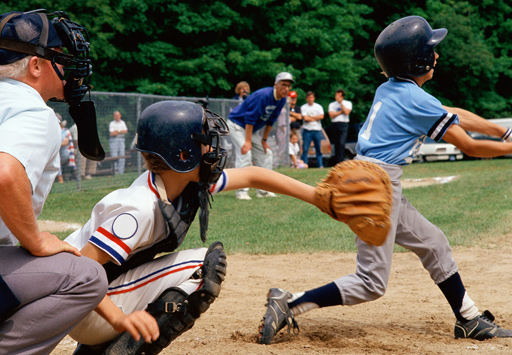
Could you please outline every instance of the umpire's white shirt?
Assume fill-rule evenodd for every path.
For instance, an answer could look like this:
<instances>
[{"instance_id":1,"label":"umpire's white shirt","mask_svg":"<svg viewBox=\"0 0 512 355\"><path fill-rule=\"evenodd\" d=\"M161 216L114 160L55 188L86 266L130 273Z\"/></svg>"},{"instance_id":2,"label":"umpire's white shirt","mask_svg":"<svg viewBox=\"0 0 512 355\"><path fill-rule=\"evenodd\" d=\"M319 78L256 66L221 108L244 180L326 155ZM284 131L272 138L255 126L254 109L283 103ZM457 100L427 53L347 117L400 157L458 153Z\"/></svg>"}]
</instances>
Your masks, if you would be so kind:
<instances>
[{"instance_id":1,"label":"umpire's white shirt","mask_svg":"<svg viewBox=\"0 0 512 355\"><path fill-rule=\"evenodd\" d=\"M32 203L36 218L40 213L44 203L49 193L60 166L59 151L61 140L61 131L58 120L53 110L48 107L38 92L31 87L19 81L10 79L0 79L0 152L8 153L17 159L24 167L32 187ZM18 241L0 218L0 245L16 245Z\"/></svg>"}]
</instances>

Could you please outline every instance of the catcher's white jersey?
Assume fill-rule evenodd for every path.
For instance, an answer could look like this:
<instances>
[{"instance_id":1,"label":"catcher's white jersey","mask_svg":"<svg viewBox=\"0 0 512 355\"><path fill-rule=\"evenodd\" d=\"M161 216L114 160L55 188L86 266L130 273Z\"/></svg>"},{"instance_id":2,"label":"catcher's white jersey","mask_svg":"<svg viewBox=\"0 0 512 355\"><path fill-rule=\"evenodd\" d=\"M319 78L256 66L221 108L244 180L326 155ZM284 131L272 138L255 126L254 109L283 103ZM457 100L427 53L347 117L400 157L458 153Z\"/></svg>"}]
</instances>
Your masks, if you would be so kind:
<instances>
[{"instance_id":1,"label":"catcher's white jersey","mask_svg":"<svg viewBox=\"0 0 512 355\"><path fill-rule=\"evenodd\" d=\"M68 237L66 241L80 249L89 242L109 254L113 262L121 264L132 255L163 239L167 235L166 224L158 205L158 200L166 196L159 176L151 172L145 172L128 188L114 191L105 197L94 207L91 218L82 228ZM188 294L197 290L202 285L202 279L190 279L191 275L203 265L206 248L195 248L171 253L141 265L124 273L110 283L107 294L115 304L127 314L137 310L143 310L165 290L171 287L178 287ZM88 345L100 344L111 340L120 335L108 323L94 311L84 318L69 335L79 342ZM223 172L217 183L209 188L212 195L224 190L228 183L227 173ZM181 197L177 203L181 203Z\"/></svg>"},{"instance_id":2,"label":"catcher's white jersey","mask_svg":"<svg viewBox=\"0 0 512 355\"><path fill-rule=\"evenodd\" d=\"M157 174L147 171L138 177L129 188L116 190L104 197L94 208L90 219L81 229L76 231L66 238L67 242L81 250L89 242L102 250L111 256L112 261L119 265L128 259L130 255L147 248L165 238L167 234L165 221L159 208L157 201L162 197L155 181L160 178ZM227 182L227 174L223 172L217 183L211 187L210 191L213 195L225 189ZM178 204L182 203L180 197ZM178 210L181 206L175 206Z\"/></svg>"}]
</instances>

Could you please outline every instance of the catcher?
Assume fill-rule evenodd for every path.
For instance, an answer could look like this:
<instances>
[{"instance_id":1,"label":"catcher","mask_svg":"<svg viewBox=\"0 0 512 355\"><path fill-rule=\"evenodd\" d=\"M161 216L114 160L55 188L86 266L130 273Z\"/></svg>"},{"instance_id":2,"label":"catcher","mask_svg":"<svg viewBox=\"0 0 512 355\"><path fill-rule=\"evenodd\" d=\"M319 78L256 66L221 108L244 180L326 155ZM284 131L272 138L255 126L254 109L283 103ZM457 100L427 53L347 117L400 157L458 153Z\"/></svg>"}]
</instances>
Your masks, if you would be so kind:
<instances>
[{"instance_id":1,"label":"catcher","mask_svg":"<svg viewBox=\"0 0 512 355\"><path fill-rule=\"evenodd\" d=\"M371 111L359 134L356 159L373 162L389 173L393 188L393 197L391 217L391 228L384 243L377 247L364 242L361 234L356 232L356 242L358 250L356 272L319 288L295 294L276 288L271 289L268 296L268 307L260 328L259 342L268 345L276 333L286 325L298 329L294 317L314 308L341 305L354 305L378 299L384 295L389 278L394 244L407 248L416 254L449 303L456 318L454 332L455 338L468 338L483 340L495 337L512 337L512 331L500 327L493 322L494 317L488 310L481 313L466 291L460 276L447 239L440 229L431 223L416 210L402 193L400 181L402 167L410 163L427 136L437 141L442 139L457 146L466 154L479 157L494 157L512 152L512 144L508 143L511 131L462 109L443 107L440 102L421 88L424 83L432 78L438 55L434 49L444 38L447 33L446 29L432 29L426 20L418 16L410 16L398 20L385 28L376 40L375 55L382 70L389 79L377 89ZM504 141L474 140L464 131L473 131L499 137Z\"/></svg>"},{"instance_id":2,"label":"catcher","mask_svg":"<svg viewBox=\"0 0 512 355\"><path fill-rule=\"evenodd\" d=\"M109 281L109 290L95 312L89 314L69 335L80 343L74 354L157 354L179 335L188 330L218 296L226 273L227 263L222 243L216 241L208 247L177 251L198 211L199 215L201 240L205 243L208 221L209 196L222 191L234 190L244 187L258 188L292 196L316 205L337 219L344 221L355 229L368 233L372 243L382 243L389 228L389 205L391 190L388 175L373 163L363 162L351 164L349 171L341 165L323 183L323 194L316 194L313 187L268 169L253 167L224 170L226 152L220 145L220 137L229 134L226 122L219 116L208 110L204 102L199 104L183 101L162 101L145 108L138 122L136 148L141 151L149 171L145 172L128 188L115 191L103 198L93 209L91 219L80 229L65 240L80 249L82 254L104 265ZM163 252L173 252L164 256L154 257Z\"/></svg>"}]
</instances>

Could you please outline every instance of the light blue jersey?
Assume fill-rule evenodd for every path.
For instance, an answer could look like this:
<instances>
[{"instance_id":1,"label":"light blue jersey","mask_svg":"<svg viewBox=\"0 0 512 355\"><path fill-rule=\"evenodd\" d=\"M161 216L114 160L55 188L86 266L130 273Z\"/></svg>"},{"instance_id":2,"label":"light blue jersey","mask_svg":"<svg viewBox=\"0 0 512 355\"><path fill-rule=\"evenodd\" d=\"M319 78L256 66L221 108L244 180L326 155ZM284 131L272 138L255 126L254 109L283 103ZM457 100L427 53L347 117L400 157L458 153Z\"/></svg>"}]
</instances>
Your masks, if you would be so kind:
<instances>
[{"instance_id":1,"label":"light blue jersey","mask_svg":"<svg viewBox=\"0 0 512 355\"><path fill-rule=\"evenodd\" d=\"M377 89L370 113L360 132L356 149L358 154L371 158L377 159L388 164L405 165L411 163L427 136L435 141L441 140L449 126L453 124L458 124L459 120L456 114L448 113L442 106L441 102L423 90L412 79L393 77Z\"/></svg>"}]
</instances>

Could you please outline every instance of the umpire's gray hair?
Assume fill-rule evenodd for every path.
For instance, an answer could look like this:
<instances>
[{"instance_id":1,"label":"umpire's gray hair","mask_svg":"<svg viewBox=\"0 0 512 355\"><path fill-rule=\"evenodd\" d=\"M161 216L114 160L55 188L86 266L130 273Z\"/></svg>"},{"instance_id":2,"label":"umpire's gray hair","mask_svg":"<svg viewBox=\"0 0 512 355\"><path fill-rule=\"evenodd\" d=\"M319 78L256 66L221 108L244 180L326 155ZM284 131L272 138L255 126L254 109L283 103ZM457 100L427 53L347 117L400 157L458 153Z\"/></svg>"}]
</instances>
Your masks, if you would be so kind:
<instances>
[{"instance_id":1,"label":"umpire's gray hair","mask_svg":"<svg viewBox=\"0 0 512 355\"><path fill-rule=\"evenodd\" d=\"M32 56L28 55L28 56L17 61L13 63L5 65L0 65L0 79L10 78L11 79L16 79L22 77L26 75L28 71L29 62Z\"/></svg>"}]
</instances>

